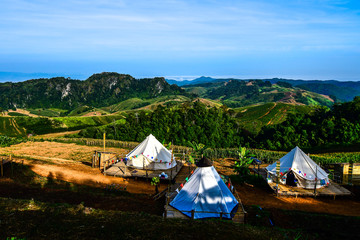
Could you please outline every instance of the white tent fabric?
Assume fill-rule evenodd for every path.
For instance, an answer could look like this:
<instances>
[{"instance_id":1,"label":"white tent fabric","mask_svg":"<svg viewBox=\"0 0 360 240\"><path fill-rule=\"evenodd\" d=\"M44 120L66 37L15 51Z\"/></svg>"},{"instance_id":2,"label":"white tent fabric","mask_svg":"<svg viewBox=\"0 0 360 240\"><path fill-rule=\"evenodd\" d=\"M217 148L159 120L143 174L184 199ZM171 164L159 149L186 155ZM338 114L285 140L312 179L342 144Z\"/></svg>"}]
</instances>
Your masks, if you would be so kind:
<instances>
[{"instance_id":1,"label":"white tent fabric","mask_svg":"<svg viewBox=\"0 0 360 240\"><path fill-rule=\"evenodd\" d=\"M129 153L126 156L128 160L126 165L136 168L154 170L164 170L172 168L172 167L176 166L175 156L171 160L171 151L167 150L151 133L147 138L136 147Z\"/></svg>"},{"instance_id":2,"label":"white tent fabric","mask_svg":"<svg viewBox=\"0 0 360 240\"><path fill-rule=\"evenodd\" d=\"M213 166L208 167L198 167L188 181L174 199L170 203L170 205L191 218L191 211L194 210L194 219L209 218L219 218L221 212L224 213L222 217L231 219L231 214L230 214L239 203L228 188L219 175ZM212 213L205 213L207 212L214 212Z\"/></svg>"},{"instance_id":3,"label":"white tent fabric","mask_svg":"<svg viewBox=\"0 0 360 240\"><path fill-rule=\"evenodd\" d=\"M284 177L291 171L294 173L298 181L298 185L305 188L314 188L315 183L315 179L317 179L317 188L321 187L329 183L328 174L319 166L307 155L298 147L293 148L290 152L280 159L280 173L282 173ZM272 176L276 176L276 162L272 163L274 164L269 165L266 169Z\"/></svg>"}]
</instances>

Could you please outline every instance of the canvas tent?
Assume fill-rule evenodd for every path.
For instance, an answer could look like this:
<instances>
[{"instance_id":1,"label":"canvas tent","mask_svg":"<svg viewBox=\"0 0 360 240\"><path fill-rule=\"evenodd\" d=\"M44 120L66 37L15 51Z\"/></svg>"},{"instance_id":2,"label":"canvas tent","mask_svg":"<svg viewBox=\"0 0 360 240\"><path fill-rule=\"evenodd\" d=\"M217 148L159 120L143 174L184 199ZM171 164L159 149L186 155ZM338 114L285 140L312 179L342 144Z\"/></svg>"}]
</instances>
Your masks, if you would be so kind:
<instances>
[{"instance_id":1,"label":"canvas tent","mask_svg":"<svg viewBox=\"0 0 360 240\"><path fill-rule=\"evenodd\" d=\"M219 175L208 159L204 158L197 164L198 167L191 176L188 181L179 192L175 198L170 202L170 206L180 211L189 217L191 217L191 211L194 210L194 219L211 218L219 218L221 213L223 213L222 217L230 219L232 218L232 213L236 212L239 203Z\"/></svg>"},{"instance_id":2,"label":"canvas tent","mask_svg":"<svg viewBox=\"0 0 360 240\"><path fill-rule=\"evenodd\" d=\"M292 185L300 187L307 189L311 189L318 188L325 186L329 184L328 174L319 166L307 155L298 147L293 148L290 152L280 159L280 183L285 184ZM268 180L276 180L276 161L265 169L268 173Z\"/></svg>"},{"instance_id":3,"label":"canvas tent","mask_svg":"<svg viewBox=\"0 0 360 240\"><path fill-rule=\"evenodd\" d=\"M176 166L175 156L171 160L172 153L166 148L151 134L147 138L136 147L132 151L126 155L127 161L127 166L143 169L154 170L164 170L172 168L172 167Z\"/></svg>"}]
</instances>

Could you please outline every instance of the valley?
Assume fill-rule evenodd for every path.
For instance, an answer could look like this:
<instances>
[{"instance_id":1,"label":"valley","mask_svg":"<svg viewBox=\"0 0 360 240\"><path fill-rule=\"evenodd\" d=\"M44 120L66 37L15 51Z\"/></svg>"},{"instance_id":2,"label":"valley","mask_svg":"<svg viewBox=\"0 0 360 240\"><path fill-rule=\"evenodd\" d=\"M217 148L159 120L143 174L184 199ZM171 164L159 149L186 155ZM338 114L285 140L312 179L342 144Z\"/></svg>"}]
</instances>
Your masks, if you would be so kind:
<instances>
[{"instance_id":1,"label":"valley","mask_svg":"<svg viewBox=\"0 0 360 240\"><path fill-rule=\"evenodd\" d=\"M10 158L14 161L3 168L5 177L0 178L0 224L8 229L0 234L0 238L11 236L35 238L40 235L59 239L64 233L81 238L99 238L119 236L137 238L144 235L128 225L120 230L111 224L114 220L145 225L152 239L160 233L170 239L175 239L173 233L188 231L189 238L210 238L217 234L231 238L264 239L271 233L274 239L316 239L334 236L331 231L336 229L335 237L353 238L357 231L346 223L359 221L359 186L345 186L355 194L334 199L326 197L277 197L263 179L255 174L253 165L246 168L252 173L242 176L235 171L235 164L239 159L240 146L246 146L249 153L262 161L262 168L284 156L289 149L299 144L319 164L326 166L337 163L359 163L360 150L359 146L360 126L357 120L360 115L360 98L345 102L338 102L337 98L306 90L282 80L278 82L255 80L242 81L234 79L205 81L180 86L168 84L164 78L135 79L128 75L113 73L95 74L85 81L60 78L34 80L14 84L0 83L2 103L0 121L0 158ZM208 228L207 232L195 230L186 220L163 219L164 197L154 201L154 189L149 180L107 176L98 168L91 168L94 152L103 148L104 132L106 137L106 151L118 154L121 159L147 136L151 133L163 144L174 150L178 159L187 159L183 171L188 172L193 166L189 157L196 153L196 146L203 145L205 149L202 153L213 161L213 165L220 174L229 176L247 212L246 224L242 226L222 220L194 221L195 227ZM168 180L160 180L159 191L167 190ZM24 231L19 231L19 224L24 218L29 223ZM53 221L60 223L61 228L55 229ZM306 223L299 224L296 219L307 219ZM148 223L149 219L161 224ZM99 226L103 226L99 236ZM44 218L50 219L48 225Z\"/></svg>"}]
</instances>

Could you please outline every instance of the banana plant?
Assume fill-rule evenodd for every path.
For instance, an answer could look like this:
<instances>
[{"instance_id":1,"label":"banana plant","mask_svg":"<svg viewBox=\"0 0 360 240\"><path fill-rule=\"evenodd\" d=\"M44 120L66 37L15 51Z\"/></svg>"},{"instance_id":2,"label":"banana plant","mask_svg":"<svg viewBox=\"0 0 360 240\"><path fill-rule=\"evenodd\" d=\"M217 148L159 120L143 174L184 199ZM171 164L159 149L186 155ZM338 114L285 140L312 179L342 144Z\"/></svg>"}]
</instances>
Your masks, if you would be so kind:
<instances>
[{"instance_id":1,"label":"banana plant","mask_svg":"<svg viewBox=\"0 0 360 240\"><path fill-rule=\"evenodd\" d=\"M234 170L237 174L238 174L242 176L248 175L249 173L249 166L252 162L253 160L251 157L249 150L246 149L246 147L242 147L240 146L238 151L237 152L239 157L237 161L236 160L233 166Z\"/></svg>"},{"instance_id":2,"label":"banana plant","mask_svg":"<svg viewBox=\"0 0 360 240\"><path fill-rule=\"evenodd\" d=\"M151 181L151 185L154 186L155 186L155 191L157 195L159 192L158 187L160 183L160 178L158 177L153 177Z\"/></svg>"}]
</instances>

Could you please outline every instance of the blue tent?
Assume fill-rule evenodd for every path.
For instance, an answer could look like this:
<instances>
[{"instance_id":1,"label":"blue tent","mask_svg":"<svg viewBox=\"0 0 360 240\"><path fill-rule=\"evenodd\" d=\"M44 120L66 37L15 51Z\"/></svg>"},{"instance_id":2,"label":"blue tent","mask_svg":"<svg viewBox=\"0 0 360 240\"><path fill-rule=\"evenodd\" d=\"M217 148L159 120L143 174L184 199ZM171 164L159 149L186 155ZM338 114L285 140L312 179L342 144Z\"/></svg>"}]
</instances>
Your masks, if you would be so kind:
<instances>
[{"instance_id":1,"label":"blue tent","mask_svg":"<svg viewBox=\"0 0 360 240\"><path fill-rule=\"evenodd\" d=\"M207 166L205 167L198 167L188 181L174 199L170 203L170 205L184 214L191 217L191 211L194 210L194 219L209 218L219 218L221 213L223 213L222 217L230 219L232 218L231 213L236 210L239 203L223 181L213 166ZM211 213L205 213L207 212L213 212Z\"/></svg>"}]
</instances>

